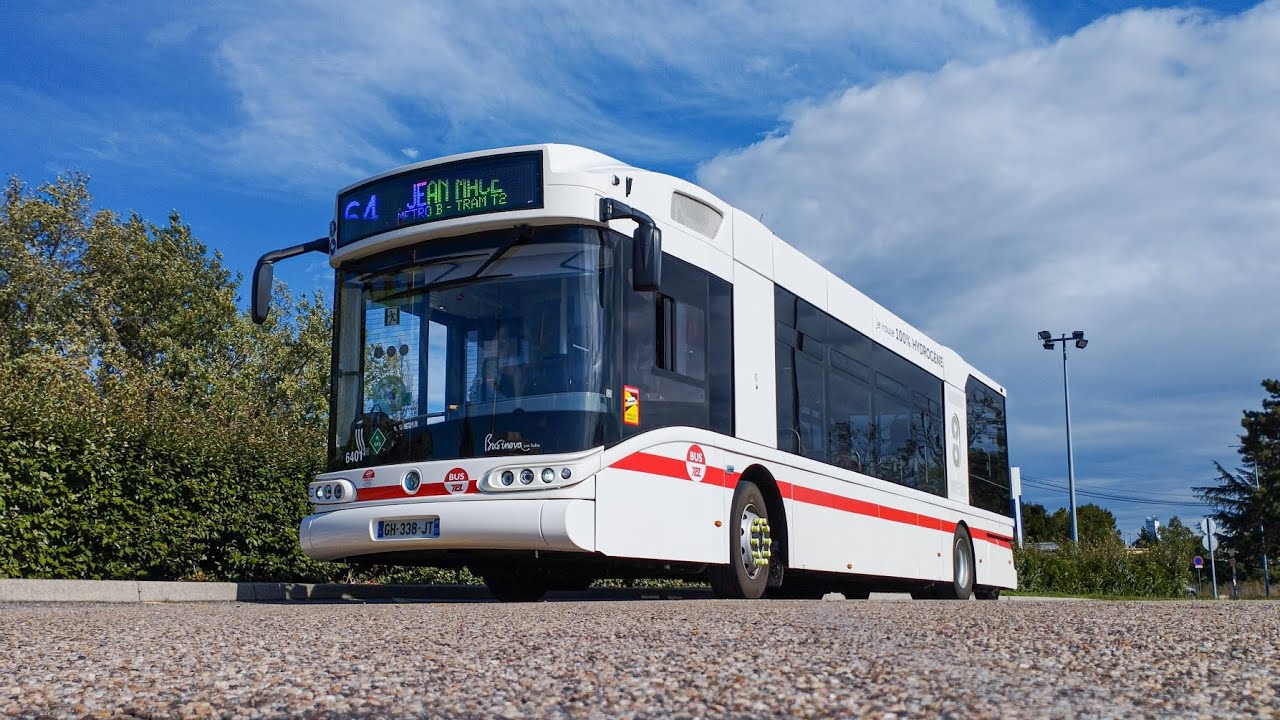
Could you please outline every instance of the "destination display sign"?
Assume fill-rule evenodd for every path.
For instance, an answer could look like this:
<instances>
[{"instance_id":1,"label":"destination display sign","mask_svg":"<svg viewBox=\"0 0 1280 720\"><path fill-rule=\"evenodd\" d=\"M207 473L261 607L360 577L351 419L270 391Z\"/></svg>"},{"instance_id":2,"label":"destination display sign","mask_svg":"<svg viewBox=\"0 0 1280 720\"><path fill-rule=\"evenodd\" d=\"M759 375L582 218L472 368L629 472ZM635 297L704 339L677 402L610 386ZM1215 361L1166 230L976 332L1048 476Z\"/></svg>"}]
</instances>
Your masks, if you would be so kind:
<instances>
[{"instance_id":1,"label":"destination display sign","mask_svg":"<svg viewBox=\"0 0 1280 720\"><path fill-rule=\"evenodd\" d=\"M376 180L339 195L337 246L342 247L377 234L405 227L477 214L543 208L542 152L535 151L478 158L411 170Z\"/></svg>"}]
</instances>

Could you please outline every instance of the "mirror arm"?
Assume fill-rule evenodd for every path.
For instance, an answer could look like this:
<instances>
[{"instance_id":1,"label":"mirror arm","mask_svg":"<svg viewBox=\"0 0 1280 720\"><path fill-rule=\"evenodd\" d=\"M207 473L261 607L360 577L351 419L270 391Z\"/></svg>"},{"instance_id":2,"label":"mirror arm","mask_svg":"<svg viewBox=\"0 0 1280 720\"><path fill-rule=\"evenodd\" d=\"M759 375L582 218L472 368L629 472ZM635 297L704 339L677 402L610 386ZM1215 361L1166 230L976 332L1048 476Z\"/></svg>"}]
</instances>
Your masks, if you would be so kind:
<instances>
[{"instance_id":1,"label":"mirror arm","mask_svg":"<svg viewBox=\"0 0 1280 720\"><path fill-rule=\"evenodd\" d=\"M251 310L253 321L257 324L262 324L265 320L270 303L271 285L273 266L276 261L290 258L310 252L329 252L329 237L323 237L309 242L265 253L258 260L254 270L251 287ZM265 272L265 283L262 277Z\"/></svg>"},{"instance_id":2,"label":"mirror arm","mask_svg":"<svg viewBox=\"0 0 1280 720\"><path fill-rule=\"evenodd\" d=\"M258 259L258 265L265 263L273 263L277 261L294 257L309 252L328 252L329 246L329 240L327 236L309 242L265 253Z\"/></svg>"},{"instance_id":3,"label":"mirror arm","mask_svg":"<svg viewBox=\"0 0 1280 720\"><path fill-rule=\"evenodd\" d=\"M601 199L600 218L601 222L607 222L618 219L631 219L638 223L652 227L656 227L654 220L645 213L617 200L605 197Z\"/></svg>"}]
</instances>

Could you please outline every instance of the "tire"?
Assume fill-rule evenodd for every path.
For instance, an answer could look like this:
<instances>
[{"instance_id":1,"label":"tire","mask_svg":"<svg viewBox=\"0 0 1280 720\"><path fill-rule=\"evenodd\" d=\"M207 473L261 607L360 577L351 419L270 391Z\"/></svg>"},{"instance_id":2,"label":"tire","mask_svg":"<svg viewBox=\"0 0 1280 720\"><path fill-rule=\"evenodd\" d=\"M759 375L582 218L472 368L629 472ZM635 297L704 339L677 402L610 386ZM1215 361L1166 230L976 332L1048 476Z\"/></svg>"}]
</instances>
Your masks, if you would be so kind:
<instances>
[{"instance_id":1,"label":"tire","mask_svg":"<svg viewBox=\"0 0 1280 720\"><path fill-rule=\"evenodd\" d=\"M544 573L537 569L491 569L481 575L487 587L497 600L504 602L535 602L541 600L549 588L548 579Z\"/></svg>"},{"instance_id":2,"label":"tire","mask_svg":"<svg viewBox=\"0 0 1280 720\"><path fill-rule=\"evenodd\" d=\"M770 536L768 512L763 495L758 486L749 481L741 481L734 494L729 524L729 554L727 565L716 565L707 572L715 596L724 599L757 599L763 596L766 590L770 572L772 540Z\"/></svg>"},{"instance_id":3,"label":"tire","mask_svg":"<svg viewBox=\"0 0 1280 720\"><path fill-rule=\"evenodd\" d=\"M975 597L980 600L998 600L1000 595L1001 589L997 587L980 586L975 588L974 593Z\"/></svg>"},{"instance_id":4,"label":"tire","mask_svg":"<svg viewBox=\"0 0 1280 720\"><path fill-rule=\"evenodd\" d=\"M973 595L976 575L976 566L971 538L965 526L958 526L952 541L953 580L951 584L936 585L937 597L944 599L968 599Z\"/></svg>"}]
</instances>

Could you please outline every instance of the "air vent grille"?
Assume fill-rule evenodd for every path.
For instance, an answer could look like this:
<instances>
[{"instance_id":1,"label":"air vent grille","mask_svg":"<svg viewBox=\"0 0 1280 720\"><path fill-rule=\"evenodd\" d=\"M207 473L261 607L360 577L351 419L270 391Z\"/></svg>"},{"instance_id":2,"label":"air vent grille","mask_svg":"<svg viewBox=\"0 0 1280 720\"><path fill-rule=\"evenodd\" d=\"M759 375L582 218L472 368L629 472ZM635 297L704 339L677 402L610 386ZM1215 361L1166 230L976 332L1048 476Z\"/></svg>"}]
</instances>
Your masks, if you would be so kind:
<instances>
[{"instance_id":1,"label":"air vent grille","mask_svg":"<svg viewBox=\"0 0 1280 720\"><path fill-rule=\"evenodd\" d=\"M715 208L699 200L680 193L672 193L671 214L674 221L708 238L715 238L723 219L723 214Z\"/></svg>"}]
</instances>

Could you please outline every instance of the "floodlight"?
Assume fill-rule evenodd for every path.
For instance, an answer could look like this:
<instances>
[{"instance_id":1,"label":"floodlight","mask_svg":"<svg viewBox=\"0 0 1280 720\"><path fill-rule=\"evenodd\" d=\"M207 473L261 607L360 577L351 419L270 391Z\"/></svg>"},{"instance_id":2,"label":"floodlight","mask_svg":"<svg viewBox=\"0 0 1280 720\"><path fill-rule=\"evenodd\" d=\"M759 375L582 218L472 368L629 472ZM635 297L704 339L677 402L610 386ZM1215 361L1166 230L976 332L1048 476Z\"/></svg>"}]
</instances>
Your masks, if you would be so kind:
<instances>
[{"instance_id":1,"label":"floodlight","mask_svg":"<svg viewBox=\"0 0 1280 720\"><path fill-rule=\"evenodd\" d=\"M1064 403L1066 420L1067 458L1070 530L1071 541L1075 543L1079 541L1075 485L1074 462L1071 435L1071 418L1067 374L1067 359L1066 340L1073 340L1076 349L1084 349L1088 343L1083 330L1075 330L1068 336L1054 338L1049 331L1041 331L1037 334L1045 350L1054 350L1057 342L1062 342L1063 381Z\"/></svg>"}]
</instances>

